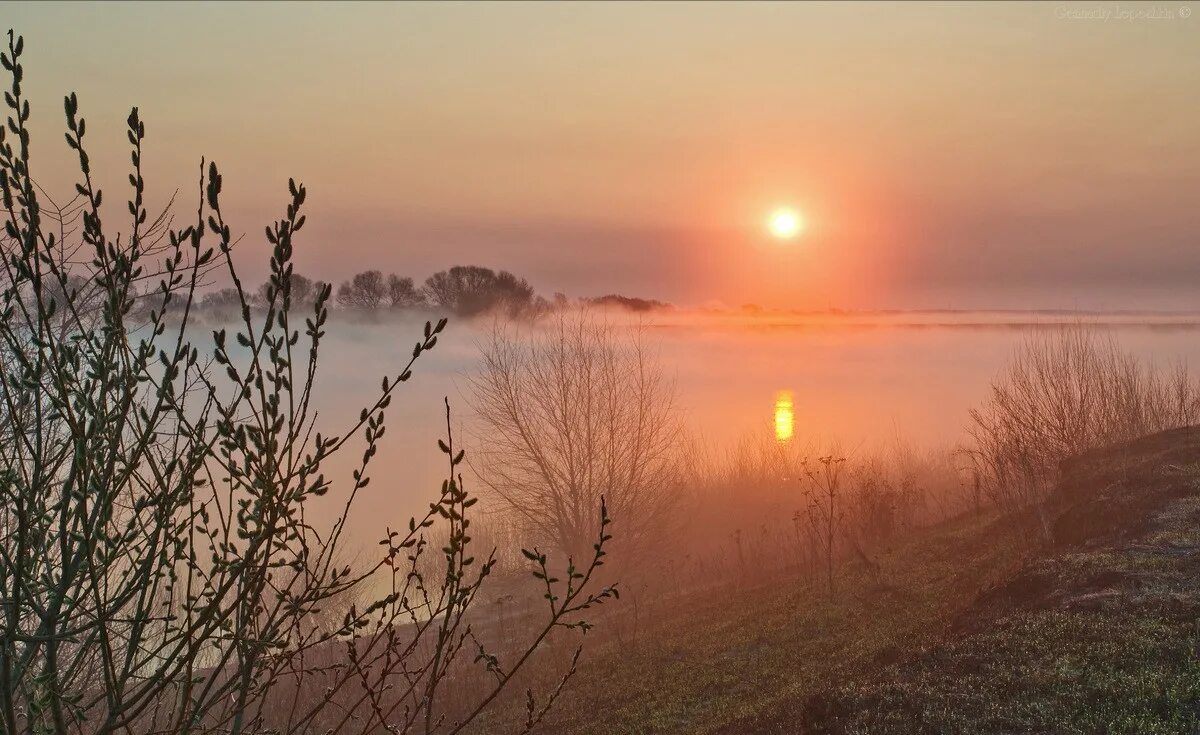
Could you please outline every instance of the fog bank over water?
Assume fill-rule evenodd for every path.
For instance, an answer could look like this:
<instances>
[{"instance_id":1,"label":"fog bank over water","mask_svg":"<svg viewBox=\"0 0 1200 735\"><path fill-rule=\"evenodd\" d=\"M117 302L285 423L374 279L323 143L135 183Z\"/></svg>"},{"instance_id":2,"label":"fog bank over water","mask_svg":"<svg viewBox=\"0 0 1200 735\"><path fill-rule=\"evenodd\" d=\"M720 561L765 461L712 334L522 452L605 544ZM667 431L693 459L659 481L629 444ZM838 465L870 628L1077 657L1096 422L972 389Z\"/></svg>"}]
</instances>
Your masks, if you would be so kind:
<instances>
[{"instance_id":1,"label":"fog bank over water","mask_svg":"<svg viewBox=\"0 0 1200 735\"><path fill-rule=\"evenodd\" d=\"M643 328L678 390L678 405L691 432L719 453L753 433L772 433L778 396L791 394L795 442L823 444L835 439L846 452L874 449L898 439L925 449L960 442L970 409L986 398L990 382L1020 342L1039 331L1086 322L1112 333L1124 348L1163 367L1181 360L1200 365L1200 313L930 312L845 313L762 313L665 310L638 316L615 312L611 318ZM491 326L487 321L452 320L434 350L419 358L411 380L399 390L388 412L388 427L352 524L366 546L386 525L397 528L435 496L444 474L444 458L435 443L445 432L444 396L450 399L457 442L479 440L470 435L471 410L463 387L478 358L477 344ZM376 396L382 375L394 375L409 358L425 318L418 314L383 316L367 321L336 314L323 344L317 383L318 429L340 434ZM358 450L340 456L336 483L346 483Z\"/></svg>"}]
</instances>

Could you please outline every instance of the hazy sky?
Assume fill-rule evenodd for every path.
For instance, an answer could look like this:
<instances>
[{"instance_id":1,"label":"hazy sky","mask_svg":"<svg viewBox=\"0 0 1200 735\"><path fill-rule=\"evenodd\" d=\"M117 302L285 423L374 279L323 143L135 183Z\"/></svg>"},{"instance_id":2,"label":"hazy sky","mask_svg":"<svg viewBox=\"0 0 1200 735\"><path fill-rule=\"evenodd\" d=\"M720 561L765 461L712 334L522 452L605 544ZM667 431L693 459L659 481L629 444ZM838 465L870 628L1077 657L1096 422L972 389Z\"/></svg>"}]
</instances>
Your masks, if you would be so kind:
<instances>
[{"instance_id":1,"label":"hazy sky","mask_svg":"<svg viewBox=\"0 0 1200 735\"><path fill-rule=\"evenodd\" d=\"M284 203L288 175L309 185L310 223L298 260L303 273L334 280L372 266L417 276L461 262L517 271L545 293L596 294L615 291L697 305L711 301L804 307L970 307L1200 308L1200 27L1199 4L1147 4L579 4L0 4L0 18L26 36L27 89L33 99L42 179L55 191L69 192L69 153L62 138L62 94L77 90L109 198L119 206L128 158L122 129L129 106L137 104L147 125L148 180L159 204L177 187L191 206L200 155L219 161L234 225L250 234L242 259L253 275L262 274L266 248L256 237ZM766 236L762 220L779 204L802 210L811 224L805 236L784 244Z\"/></svg>"}]
</instances>

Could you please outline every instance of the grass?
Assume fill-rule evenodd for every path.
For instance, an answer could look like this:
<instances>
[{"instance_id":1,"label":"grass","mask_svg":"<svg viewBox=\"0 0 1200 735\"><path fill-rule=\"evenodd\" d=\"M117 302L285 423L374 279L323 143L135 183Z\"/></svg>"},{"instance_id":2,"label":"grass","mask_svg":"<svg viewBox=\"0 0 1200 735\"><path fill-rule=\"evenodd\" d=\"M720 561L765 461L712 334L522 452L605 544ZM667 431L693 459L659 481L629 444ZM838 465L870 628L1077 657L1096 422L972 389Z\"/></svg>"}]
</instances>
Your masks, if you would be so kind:
<instances>
[{"instance_id":1,"label":"grass","mask_svg":"<svg viewBox=\"0 0 1200 735\"><path fill-rule=\"evenodd\" d=\"M955 733L978 732L1033 733L1200 733L1200 542L1200 497L1197 493L1198 467L1178 468L1159 461L1121 482L1127 491L1163 498L1163 504L1146 509L1146 523L1137 530L1052 554L1027 567L1008 587L1022 592L1002 605L993 600L979 610L968 635L952 638L922 656L864 680L835 687L822 698L822 714L809 720L812 731L851 733Z\"/></svg>"},{"instance_id":2,"label":"grass","mask_svg":"<svg viewBox=\"0 0 1200 735\"><path fill-rule=\"evenodd\" d=\"M898 667L881 680L844 688L833 695L832 713L819 729L840 732L1074 732L1179 733L1200 731L1200 640L1196 621L1200 620L1194 559L1137 551L1126 556L1107 554L1101 556L1102 575L1127 573L1147 577L1141 585L1083 593L1047 609L1024 610L998 620L977 634L949 642L911 665ZM1200 544L1200 536L1194 527L1178 529L1174 542ZM1079 559L1064 560L1062 572L1078 571ZM1194 498L1178 502L1196 512L1200 507Z\"/></svg>"},{"instance_id":3,"label":"grass","mask_svg":"<svg viewBox=\"0 0 1200 735\"><path fill-rule=\"evenodd\" d=\"M838 593L832 601L820 584L810 586L785 578L743 590L733 586L684 601L656 620L649 643L628 651L610 643L592 652L569 691L563 696L539 732L617 735L653 733L719 733L761 712L783 705L921 642L933 641L980 590L1009 576L1023 554L1018 530L991 517L962 519L929 531L919 540L896 548L882 560L885 587L851 566L842 570L837 579ZM512 710L498 714L500 720L514 718ZM493 718L481 731L497 723Z\"/></svg>"},{"instance_id":4,"label":"grass","mask_svg":"<svg viewBox=\"0 0 1200 735\"><path fill-rule=\"evenodd\" d=\"M1106 453L1095 453L1066 468L1066 484L1053 511L1062 539L1048 547L1028 542L1033 528L993 518L963 518L932 529L881 558L884 585L850 565L840 571L836 598L788 579L688 599L658 619L645 645L629 651L609 643L595 648L539 733L736 735L819 732L856 733L1200 733L1200 467L1187 464L1200 453L1200 436L1170 431ZM516 717L515 706L485 722L481 732Z\"/></svg>"}]
</instances>

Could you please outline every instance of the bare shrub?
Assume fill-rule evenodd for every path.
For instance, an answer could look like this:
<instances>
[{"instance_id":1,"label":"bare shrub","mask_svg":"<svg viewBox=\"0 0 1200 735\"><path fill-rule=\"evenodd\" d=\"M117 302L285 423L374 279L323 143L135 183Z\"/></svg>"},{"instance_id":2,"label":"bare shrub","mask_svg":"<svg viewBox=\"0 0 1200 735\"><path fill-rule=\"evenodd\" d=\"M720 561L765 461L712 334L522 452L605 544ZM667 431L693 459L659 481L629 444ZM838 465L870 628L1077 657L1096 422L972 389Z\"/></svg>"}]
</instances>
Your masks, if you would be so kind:
<instances>
[{"instance_id":1,"label":"bare shrub","mask_svg":"<svg viewBox=\"0 0 1200 735\"><path fill-rule=\"evenodd\" d=\"M840 503L843 490L842 485L846 458L832 455L821 456L814 462L805 464L805 476L809 484L805 494L807 503L806 512L809 530L821 551L824 563L829 596L835 593L834 569L836 546L845 511Z\"/></svg>"},{"instance_id":2,"label":"bare shrub","mask_svg":"<svg viewBox=\"0 0 1200 735\"><path fill-rule=\"evenodd\" d=\"M407 362L382 379L378 396L335 435L318 426L313 401L314 380L328 323L329 285L319 286L307 318L296 315L292 257L305 217L306 188L290 180L285 213L266 228L271 278L255 311L234 259L234 236L221 205L222 178L215 164L201 165L194 220L165 230L147 214L142 166L145 127L135 107L126 121L131 158L129 214L117 236L94 179L77 97L65 98L68 146L79 156L80 242L66 244L62 217L46 217L30 161L30 105L23 95L22 40L10 31L2 66L10 73L7 126L0 128L0 199L3 215L0 350L0 733L114 733L457 733L493 703L545 646L569 646L565 633L588 629L585 611L615 595L615 587L592 590L610 536L602 498L592 509L593 551L556 578L546 555L535 547L523 552L544 594L540 614L516 646L492 650L476 635L477 601L496 560L486 549L476 558L469 510L475 503L459 475L464 458L449 430L440 445L448 476L426 514L385 535L371 557L347 562L344 532L355 498L369 491L371 465L386 432L385 410L422 355L434 348L447 322L427 323ZM233 327L198 336L192 313L204 275L218 266L232 284ZM528 690L527 730L537 725L575 669L577 646L540 700ZM360 449L347 483L327 477L332 456ZM423 572L420 559L439 555L438 572ZM427 534L445 538L441 551L430 551ZM339 510L321 519L322 495Z\"/></svg>"},{"instance_id":3,"label":"bare shrub","mask_svg":"<svg viewBox=\"0 0 1200 735\"><path fill-rule=\"evenodd\" d=\"M628 331L591 312L580 310L555 315L536 327L518 332L512 325L497 326L481 347L481 366L468 382L481 444L475 468L480 479L506 510L532 533L575 558L584 558L596 531L594 515L586 511L604 497L622 523L621 547L628 552L648 547L664 533L679 499L678 461L680 427L674 404L674 386L664 375L640 330Z\"/></svg>"},{"instance_id":4,"label":"bare shrub","mask_svg":"<svg viewBox=\"0 0 1200 735\"><path fill-rule=\"evenodd\" d=\"M1183 364L1165 371L1122 350L1113 337L1083 324L1033 336L1021 344L1000 376L993 382L989 399L979 408L971 411L970 444L966 451L984 491L1000 506L1011 509L1038 507L1054 480L1060 460L1089 450L1168 428L1192 424L1200 417L1200 391Z\"/></svg>"}]
</instances>

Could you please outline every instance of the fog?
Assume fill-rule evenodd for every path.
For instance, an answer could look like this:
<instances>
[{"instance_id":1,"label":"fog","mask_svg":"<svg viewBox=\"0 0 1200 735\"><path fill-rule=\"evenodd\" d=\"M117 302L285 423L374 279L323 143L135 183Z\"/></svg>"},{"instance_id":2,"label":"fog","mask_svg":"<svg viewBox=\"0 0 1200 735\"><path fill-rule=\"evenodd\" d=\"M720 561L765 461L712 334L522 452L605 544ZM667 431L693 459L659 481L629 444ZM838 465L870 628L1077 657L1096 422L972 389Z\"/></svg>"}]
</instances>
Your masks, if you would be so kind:
<instances>
[{"instance_id":1,"label":"fog","mask_svg":"<svg viewBox=\"0 0 1200 735\"><path fill-rule=\"evenodd\" d=\"M1040 331L1085 320L1114 335L1124 349L1164 367L1182 360L1194 365L1200 360L1200 316L1185 314L1136 314L1082 315L1040 312L932 312L825 314L663 311L642 317L614 313L611 318L646 329L646 337L677 386L677 404L690 434L715 452L728 449L749 435L772 431L776 398L783 392L791 393L795 421L793 441L802 446L836 441L844 453L867 452L898 440L919 448L938 449L962 441L970 409L987 398L990 382L1022 341ZM372 481L356 504L351 527L361 544L370 545L387 525L396 529L434 498L445 474L444 457L435 446L446 427L444 396L450 399L456 441L471 447L471 410L464 383L478 360L478 342L491 326L487 321L452 320L434 350L422 356L387 412L388 431L370 470ZM412 345L420 335L424 316L413 314L357 321L338 315L324 340L317 382L318 429L340 434L375 397L383 374L395 375L411 355ZM338 456L334 497L349 481L350 463L358 461L358 450Z\"/></svg>"}]
</instances>

